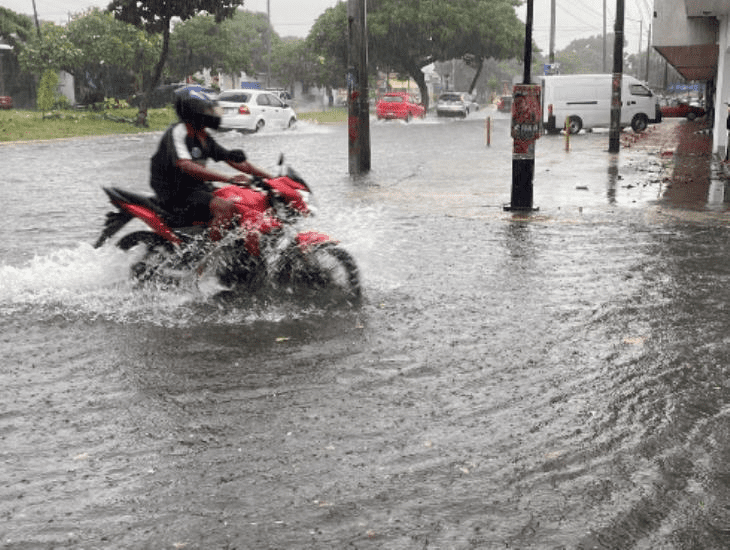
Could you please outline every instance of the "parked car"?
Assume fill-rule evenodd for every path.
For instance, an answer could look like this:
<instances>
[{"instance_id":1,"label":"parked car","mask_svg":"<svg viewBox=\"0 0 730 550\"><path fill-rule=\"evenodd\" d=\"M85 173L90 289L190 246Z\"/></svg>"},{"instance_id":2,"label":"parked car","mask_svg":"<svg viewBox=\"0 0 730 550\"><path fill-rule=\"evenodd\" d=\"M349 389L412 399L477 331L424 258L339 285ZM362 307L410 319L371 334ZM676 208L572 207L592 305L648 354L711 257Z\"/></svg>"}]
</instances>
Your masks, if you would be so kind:
<instances>
[{"instance_id":1,"label":"parked car","mask_svg":"<svg viewBox=\"0 0 730 550\"><path fill-rule=\"evenodd\" d=\"M663 117L685 117L689 120L694 120L694 119L705 115L705 110L701 107L689 104L686 101L676 100L670 100L668 104L659 107Z\"/></svg>"},{"instance_id":2,"label":"parked car","mask_svg":"<svg viewBox=\"0 0 730 550\"><path fill-rule=\"evenodd\" d=\"M502 95L497 102L497 107L498 111L503 112L511 112L513 99L511 95Z\"/></svg>"},{"instance_id":3,"label":"parked car","mask_svg":"<svg viewBox=\"0 0 730 550\"><path fill-rule=\"evenodd\" d=\"M262 90L250 90L228 90L220 93L218 99L220 106L223 110L221 129L254 132L260 131L266 127L279 128L291 128L297 121L297 116L293 109L273 93Z\"/></svg>"},{"instance_id":4,"label":"parked car","mask_svg":"<svg viewBox=\"0 0 730 550\"><path fill-rule=\"evenodd\" d=\"M457 92L444 92L439 97L436 106L437 116L459 116L463 118L469 115L472 108L473 108L471 98L468 94Z\"/></svg>"},{"instance_id":5,"label":"parked car","mask_svg":"<svg viewBox=\"0 0 730 550\"><path fill-rule=\"evenodd\" d=\"M8 96L0 96L0 108L3 109L12 109L13 105L12 97Z\"/></svg>"},{"instance_id":6,"label":"parked car","mask_svg":"<svg viewBox=\"0 0 730 550\"><path fill-rule=\"evenodd\" d=\"M376 105L376 113L377 119L400 119L409 122L413 117L423 118L425 115L425 108L421 104L416 102L408 93L402 92L390 92L382 96Z\"/></svg>"}]
</instances>

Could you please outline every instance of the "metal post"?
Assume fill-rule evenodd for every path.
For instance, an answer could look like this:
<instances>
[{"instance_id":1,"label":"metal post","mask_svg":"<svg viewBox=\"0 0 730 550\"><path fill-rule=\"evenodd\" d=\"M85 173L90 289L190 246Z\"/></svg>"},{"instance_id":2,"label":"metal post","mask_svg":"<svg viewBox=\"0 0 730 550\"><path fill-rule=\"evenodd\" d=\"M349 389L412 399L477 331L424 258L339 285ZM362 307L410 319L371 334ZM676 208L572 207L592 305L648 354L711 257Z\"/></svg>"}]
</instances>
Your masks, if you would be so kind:
<instances>
[{"instance_id":1,"label":"metal post","mask_svg":"<svg viewBox=\"0 0 730 550\"><path fill-rule=\"evenodd\" d=\"M528 0L527 5L523 84L514 86L513 95L511 130L513 141L511 204L504 209L528 211L533 209L534 151L535 141L539 138L541 131L540 85L530 85L531 71L532 49L533 0Z\"/></svg>"},{"instance_id":2,"label":"metal post","mask_svg":"<svg viewBox=\"0 0 730 550\"><path fill-rule=\"evenodd\" d=\"M646 63L645 80L648 85L650 73L650 59L651 45L652 25L649 23L649 27L647 43L647 52Z\"/></svg>"},{"instance_id":3,"label":"metal post","mask_svg":"<svg viewBox=\"0 0 730 550\"><path fill-rule=\"evenodd\" d=\"M617 0L616 17L614 39L614 62L612 86L611 119L609 137L609 153L618 153L620 149L621 117L621 95L623 63L624 21L624 0Z\"/></svg>"},{"instance_id":4,"label":"metal post","mask_svg":"<svg viewBox=\"0 0 730 550\"><path fill-rule=\"evenodd\" d=\"M552 66L555 62L555 49L556 17L556 0L551 0L551 9L550 30L549 53L549 62Z\"/></svg>"},{"instance_id":5,"label":"metal post","mask_svg":"<svg viewBox=\"0 0 730 550\"><path fill-rule=\"evenodd\" d=\"M347 76L348 92L348 118L349 172L352 175L370 172L371 162L369 118L369 96L367 62L367 37L366 4L365 0L348 0L349 71Z\"/></svg>"},{"instance_id":6,"label":"metal post","mask_svg":"<svg viewBox=\"0 0 730 550\"><path fill-rule=\"evenodd\" d=\"M603 30L602 53L602 69L604 73L607 72L607 35L606 31L607 15L607 11L606 0L603 0Z\"/></svg>"},{"instance_id":7,"label":"metal post","mask_svg":"<svg viewBox=\"0 0 730 550\"><path fill-rule=\"evenodd\" d=\"M267 90L271 88L271 54L272 32L270 9L270 0L267 0L267 21L268 25L267 30L267 65L266 86Z\"/></svg>"}]
</instances>

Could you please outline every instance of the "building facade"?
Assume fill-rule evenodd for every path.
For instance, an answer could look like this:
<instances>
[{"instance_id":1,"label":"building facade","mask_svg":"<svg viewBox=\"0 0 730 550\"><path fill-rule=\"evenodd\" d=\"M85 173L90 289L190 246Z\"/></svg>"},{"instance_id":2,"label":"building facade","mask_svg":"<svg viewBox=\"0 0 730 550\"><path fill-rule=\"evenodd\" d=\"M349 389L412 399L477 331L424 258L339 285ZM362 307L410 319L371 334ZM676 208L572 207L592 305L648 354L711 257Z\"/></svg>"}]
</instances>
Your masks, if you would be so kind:
<instances>
[{"instance_id":1,"label":"building facade","mask_svg":"<svg viewBox=\"0 0 730 550\"><path fill-rule=\"evenodd\" d=\"M727 119L730 94L730 0L654 0L652 42L653 48L688 81L706 82L708 108L713 117L713 152L724 158L728 147Z\"/></svg>"}]
</instances>

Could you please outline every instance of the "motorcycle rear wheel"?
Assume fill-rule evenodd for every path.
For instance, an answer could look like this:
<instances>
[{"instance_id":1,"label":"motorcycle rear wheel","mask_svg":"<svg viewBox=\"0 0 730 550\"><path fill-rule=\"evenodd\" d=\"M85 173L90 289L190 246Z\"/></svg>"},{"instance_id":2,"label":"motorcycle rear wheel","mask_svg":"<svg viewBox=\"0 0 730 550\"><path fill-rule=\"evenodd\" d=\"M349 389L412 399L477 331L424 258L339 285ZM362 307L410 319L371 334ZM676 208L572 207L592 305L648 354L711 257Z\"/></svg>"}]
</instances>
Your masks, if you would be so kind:
<instances>
[{"instance_id":1,"label":"motorcycle rear wheel","mask_svg":"<svg viewBox=\"0 0 730 550\"><path fill-rule=\"evenodd\" d=\"M310 248L304 253L304 269L296 278L298 283L302 286L300 290L337 303L345 302L354 305L359 305L362 299L362 293L359 270L352 256L345 250L333 242L324 242Z\"/></svg>"},{"instance_id":2,"label":"motorcycle rear wheel","mask_svg":"<svg viewBox=\"0 0 730 550\"><path fill-rule=\"evenodd\" d=\"M175 251L174 245L159 235L148 231L138 231L126 235L116 244L121 250L129 251L138 246L145 246L144 251L140 259L130 267L132 277L140 282L157 281L168 283L176 282L169 277L163 275L165 265L170 264L170 260Z\"/></svg>"}]
</instances>

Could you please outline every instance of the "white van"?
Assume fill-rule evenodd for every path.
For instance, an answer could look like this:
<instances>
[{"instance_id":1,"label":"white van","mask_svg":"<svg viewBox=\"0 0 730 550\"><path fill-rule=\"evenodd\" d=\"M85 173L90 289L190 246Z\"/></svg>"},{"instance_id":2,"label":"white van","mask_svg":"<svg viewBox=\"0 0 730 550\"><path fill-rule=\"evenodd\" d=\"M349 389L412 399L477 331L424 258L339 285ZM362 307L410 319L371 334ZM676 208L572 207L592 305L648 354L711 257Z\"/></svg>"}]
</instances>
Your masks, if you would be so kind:
<instances>
[{"instance_id":1,"label":"white van","mask_svg":"<svg viewBox=\"0 0 730 550\"><path fill-rule=\"evenodd\" d=\"M558 133L564 128L567 118L570 133L577 133L582 129L590 130L596 127L610 127L612 86L613 74L582 74L578 75L565 75L545 76L538 78L542 88L543 125L548 133ZM649 123L661 122L661 114L658 99L647 86L632 76L623 75L621 97L621 128L631 126L635 132L643 132Z\"/></svg>"}]
</instances>

